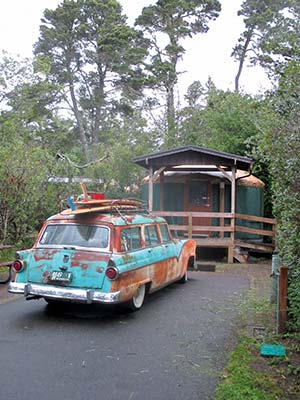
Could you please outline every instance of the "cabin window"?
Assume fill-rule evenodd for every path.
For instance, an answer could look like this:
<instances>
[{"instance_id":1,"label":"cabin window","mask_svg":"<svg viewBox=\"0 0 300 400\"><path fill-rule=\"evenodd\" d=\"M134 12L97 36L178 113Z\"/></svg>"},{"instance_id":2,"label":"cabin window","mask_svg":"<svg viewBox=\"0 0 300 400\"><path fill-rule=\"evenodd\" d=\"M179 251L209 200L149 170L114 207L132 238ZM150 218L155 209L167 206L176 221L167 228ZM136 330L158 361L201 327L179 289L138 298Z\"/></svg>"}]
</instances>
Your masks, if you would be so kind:
<instances>
[{"instance_id":1,"label":"cabin window","mask_svg":"<svg viewBox=\"0 0 300 400\"><path fill-rule=\"evenodd\" d=\"M190 182L189 189L189 203L199 206L203 205L207 205L209 202L209 189L208 182L202 181L198 181L196 182Z\"/></svg>"},{"instance_id":2,"label":"cabin window","mask_svg":"<svg viewBox=\"0 0 300 400\"><path fill-rule=\"evenodd\" d=\"M162 224L164 225L160 225L160 230L163 244L165 242L169 242L171 238L170 235L168 228L166 224Z\"/></svg>"},{"instance_id":3,"label":"cabin window","mask_svg":"<svg viewBox=\"0 0 300 400\"><path fill-rule=\"evenodd\" d=\"M153 246L159 244L160 242L157 231L156 226L152 225L150 226L146 226L145 229L145 242L147 247L149 246Z\"/></svg>"},{"instance_id":4,"label":"cabin window","mask_svg":"<svg viewBox=\"0 0 300 400\"><path fill-rule=\"evenodd\" d=\"M121 236L121 251L127 251L136 250L141 248L141 228L139 227L133 227L129 228L126 228L122 229Z\"/></svg>"}]
</instances>

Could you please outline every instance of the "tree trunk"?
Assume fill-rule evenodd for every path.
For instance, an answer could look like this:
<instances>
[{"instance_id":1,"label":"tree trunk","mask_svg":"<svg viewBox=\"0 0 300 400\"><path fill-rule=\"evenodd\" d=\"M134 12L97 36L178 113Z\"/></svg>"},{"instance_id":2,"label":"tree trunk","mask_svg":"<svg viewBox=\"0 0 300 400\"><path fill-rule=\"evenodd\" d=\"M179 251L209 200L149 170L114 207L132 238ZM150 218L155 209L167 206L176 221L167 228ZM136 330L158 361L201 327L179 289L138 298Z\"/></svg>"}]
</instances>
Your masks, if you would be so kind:
<instances>
[{"instance_id":1,"label":"tree trunk","mask_svg":"<svg viewBox=\"0 0 300 400\"><path fill-rule=\"evenodd\" d=\"M166 146L169 148L174 146L175 145L176 137L176 123L175 118L176 118L175 114L174 95L174 84L171 83L169 87L167 89L167 131Z\"/></svg>"},{"instance_id":2,"label":"tree trunk","mask_svg":"<svg viewBox=\"0 0 300 400\"><path fill-rule=\"evenodd\" d=\"M242 53L239 60L239 65L237 74L235 78L235 92L238 93L239 93L239 83L240 77L242 73L243 68L246 57L247 50L251 40L254 29L253 27L250 27L246 34L246 38L245 42L243 46Z\"/></svg>"},{"instance_id":3,"label":"tree trunk","mask_svg":"<svg viewBox=\"0 0 300 400\"><path fill-rule=\"evenodd\" d=\"M99 82L97 86L95 95L96 101L96 111L94 125L92 131L92 137L93 149L96 150L96 146L100 143L100 138L101 124L103 129L103 113L105 93L104 91L105 81L105 72L102 67L101 62L97 62L97 68L98 72Z\"/></svg>"},{"instance_id":4,"label":"tree trunk","mask_svg":"<svg viewBox=\"0 0 300 400\"><path fill-rule=\"evenodd\" d=\"M173 54L170 54L170 61L172 68L170 72L166 83L167 99L167 125L168 131L167 136L167 140L166 144L168 148L175 146L176 142L176 136L177 132L176 119L175 103L174 92L175 85L177 81L177 71L176 71L178 59L178 54L177 53ZM177 47L177 42L173 33L172 24L171 22L171 27L169 33L170 42L173 48Z\"/></svg>"},{"instance_id":5,"label":"tree trunk","mask_svg":"<svg viewBox=\"0 0 300 400\"><path fill-rule=\"evenodd\" d=\"M79 132L79 137L81 142L83 153L85 160L85 161L89 161L88 146L86 135L81 114L78 108L77 101L75 93L73 80L71 79L69 83L70 87L70 93L72 101L73 106L73 110L77 124ZM70 71L69 70L70 76L72 76Z\"/></svg>"}]
</instances>

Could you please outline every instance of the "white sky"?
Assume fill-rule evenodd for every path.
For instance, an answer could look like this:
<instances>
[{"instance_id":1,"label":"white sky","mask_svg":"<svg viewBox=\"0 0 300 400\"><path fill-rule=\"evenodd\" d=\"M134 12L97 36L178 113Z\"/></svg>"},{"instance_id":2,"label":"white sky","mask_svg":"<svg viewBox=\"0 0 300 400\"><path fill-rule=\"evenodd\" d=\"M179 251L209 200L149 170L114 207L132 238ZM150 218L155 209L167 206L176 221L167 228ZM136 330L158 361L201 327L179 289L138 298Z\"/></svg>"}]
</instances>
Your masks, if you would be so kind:
<instances>
[{"instance_id":1,"label":"white sky","mask_svg":"<svg viewBox=\"0 0 300 400\"><path fill-rule=\"evenodd\" d=\"M186 72L180 77L179 91L184 92L189 84L196 80L200 80L203 86L210 75L217 87L221 89L234 89L234 79L237 69L237 65L230 56L234 45L243 29L242 19L236 15L242 0L221 0L222 6L222 11L218 19L210 24L210 30L205 34L199 35L188 40L184 44L186 51L184 58L180 65L180 69ZM46 8L55 8L60 1L56 0L2 0L0 8L0 50L5 50L12 54L18 54L23 57L32 57L32 47L38 38L40 21ZM262 69L250 67L243 71L241 86L246 92L254 94L270 87L269 83ZM123 7L124 12L129 18L128 22L132 24L134 20L140 13L143 7L154 3L156 0L119 0Z\"/></svg>"}]
</instances>

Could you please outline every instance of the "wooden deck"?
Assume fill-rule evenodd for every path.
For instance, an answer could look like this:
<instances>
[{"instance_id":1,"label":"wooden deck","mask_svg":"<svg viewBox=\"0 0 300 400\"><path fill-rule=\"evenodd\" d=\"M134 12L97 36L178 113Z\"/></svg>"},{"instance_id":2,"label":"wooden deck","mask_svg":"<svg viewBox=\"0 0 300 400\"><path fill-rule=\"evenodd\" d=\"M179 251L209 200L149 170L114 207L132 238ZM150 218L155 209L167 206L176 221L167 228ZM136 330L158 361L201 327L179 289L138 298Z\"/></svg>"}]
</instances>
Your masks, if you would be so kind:
<instances>
[{"instance_id":1,"label":"wooden deck","mask_svg":"<svg viewBox=\"0 0 300 400\"><path fill-rule=\"evenodd\" d=\"M276 221L275 219L261 217L242 214L222 213L177 212L169 211L153 211L152 213L159 216L172 218L181 217L184 222L183 224L170 224L170 228L175 235L179 236L192 238L196 241L197 247L228 248L228 262L232 263L235 258L242 262L246 257L239 257L240 249L249 249L262 252L272 253L275 247ZM210 226L201 226L193 225L193 219L198 217L207 218L213 218L218 221L218 225ZM238 233L254 235L255 239L251 240L246 240L240 239ZM248 226L241 226L241 221L247 221ZM258 224L262 228L257 228ZM268 237L268 242L264 239Z\"/></svg>"}]
</instances>

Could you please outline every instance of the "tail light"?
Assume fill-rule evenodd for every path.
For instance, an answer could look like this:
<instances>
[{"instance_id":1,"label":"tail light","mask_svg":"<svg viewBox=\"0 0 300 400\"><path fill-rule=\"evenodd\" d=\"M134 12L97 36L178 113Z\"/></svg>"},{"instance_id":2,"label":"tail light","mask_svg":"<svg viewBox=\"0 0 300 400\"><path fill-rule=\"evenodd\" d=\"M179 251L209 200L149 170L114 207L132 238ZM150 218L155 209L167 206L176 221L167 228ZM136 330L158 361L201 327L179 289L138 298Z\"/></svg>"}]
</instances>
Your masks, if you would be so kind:
<instances>
[{"instance_id":1,"label":"tail light","mask_svg":"<svg viewBox=\"0 0 300 400\"><path fill-rule=\"evenodd\" d=\"M111 260L109 260L108 266L106 270L105 274L108 279L113 280L117 279L119 275L119 272L115 265L115 263Z\"/></svg>"},{"instance_id":2,"label":"tail light","mask_svg":"<svg viewBox=\"0 0 300 400\"><path fill-rule=\"evenodd\" d=\"M17 272L21 272L24 269L25 265L23 261L19 259L18 259L14 261L12 265L13 269Z\"/></svg>"}]
</instances>

